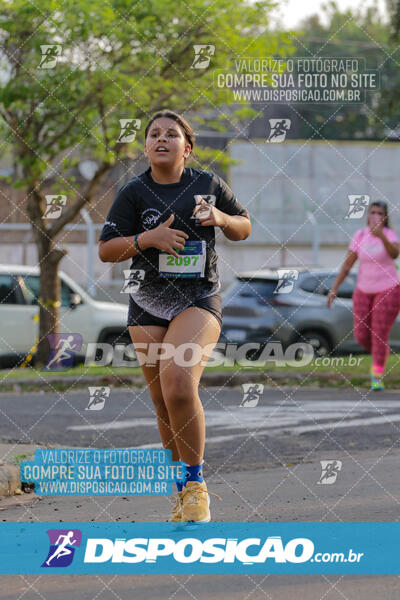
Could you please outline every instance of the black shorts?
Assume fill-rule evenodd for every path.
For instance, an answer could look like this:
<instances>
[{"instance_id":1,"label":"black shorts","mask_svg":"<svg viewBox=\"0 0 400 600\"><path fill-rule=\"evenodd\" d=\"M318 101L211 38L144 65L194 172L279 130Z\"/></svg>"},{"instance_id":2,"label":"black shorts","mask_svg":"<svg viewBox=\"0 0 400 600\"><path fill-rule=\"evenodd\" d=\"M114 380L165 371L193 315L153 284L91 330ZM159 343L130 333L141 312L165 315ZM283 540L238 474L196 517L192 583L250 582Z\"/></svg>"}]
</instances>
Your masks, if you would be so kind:
<instances>
[{"instance_id":1,"label":"black shorts","mask_svg":"<svg viewBox=\"0 0 400 600\"><path fill-rule=\"evenodd\" d=\"M157 317L145 311L133 301L131 294L129 300L129 308L127 325L130 326L140 325L144 326L149 325L156 325L168 327L171 321ZM219 292L215 294L195 301L189 306L194 306L205 309L212 313L218 321L222 328L222 305L221 296Z\"/></svg>"}]
</instances>

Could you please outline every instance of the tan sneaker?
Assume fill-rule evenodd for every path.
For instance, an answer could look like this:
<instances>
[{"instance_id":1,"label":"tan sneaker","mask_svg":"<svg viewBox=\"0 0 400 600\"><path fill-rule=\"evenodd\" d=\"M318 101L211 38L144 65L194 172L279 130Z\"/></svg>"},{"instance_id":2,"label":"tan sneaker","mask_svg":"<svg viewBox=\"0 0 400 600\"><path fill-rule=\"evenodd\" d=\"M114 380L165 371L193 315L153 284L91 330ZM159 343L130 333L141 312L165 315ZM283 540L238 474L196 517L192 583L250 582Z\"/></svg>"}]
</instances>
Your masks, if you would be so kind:
<instances>
[{"instance_id":1,"label":"tan sneaker","mask_svg":"<svg viewBox=\"0 0 400 600\"><path fill-rule=\"evenodd\" d=\"M180 492L178 491L175 497L172 501L173 502L174 502L172 509L172 513L170 518L167 522L181 522L182 520L182 497L183 491Z\"/></svg>"},{"instance_id":2,"label":"tan sneaker","mask_svg":"<svg viewBox=\"0 0 400 600\"><path fill-rule=\"evenodd\" d=\"M211 518L209 509L210 501L205 481L201 482L193 481L188 481L182 491L182 521L187 522L209 522Z\"/></svg>"}]
</instances>

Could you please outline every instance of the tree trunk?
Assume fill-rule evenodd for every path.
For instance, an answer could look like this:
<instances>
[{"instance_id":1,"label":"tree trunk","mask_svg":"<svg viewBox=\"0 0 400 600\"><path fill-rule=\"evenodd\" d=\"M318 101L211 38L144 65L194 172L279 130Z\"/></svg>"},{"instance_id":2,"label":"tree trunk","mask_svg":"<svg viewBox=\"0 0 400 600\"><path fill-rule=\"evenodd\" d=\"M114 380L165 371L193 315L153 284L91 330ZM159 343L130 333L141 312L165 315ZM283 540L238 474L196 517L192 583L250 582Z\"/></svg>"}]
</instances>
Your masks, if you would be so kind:
<instances>
[{"instance_id":1,"label":"tree trunk","mask_svg":"<svg viewBox=\"0 0 400 600\"><path fill-rule=\"evenodd\" d=\"M59 333L59 311L61 295L60 282L58 275L58 266L62 258L66 255L68 251L56 247L55 239L66 224L70 222L78 215L81 208L90 202L103 180L105 175L114 165L104 161L82 195L72 204L64 210L62 215L49 226L43 218L45 207L45 199L40 190L40 184L28 171L23 174L32 181L27 189L27 211L32 227L32 231L37 245L40 271L39 324L39 339L37 345L37 351L35 355L35 366L40 370L48 361L50 348L47 338L48 334Z\"/></svg>"},{"instance_id":2,"label":"tree trunk","mask_svg":"<svg viewBox=\"0 0 400 600\"><path fill-rule=\"evenodd\" d=\"M45 200L34 183L28 189L27 211L30 219L38 251L38 261L40 269L39 323L39 339L35 356L35 365L38 369L43 367L48 360L50 347L47 338L49 334L58 332L59 318L59 310L61 293L58 275L58 267L61 260L68 251L57 248L54 239L42 218L44 213Z\"/></svg>"},{"instance_id":3,"label":"tree trunk","mask_svg":"<svg viewBox=\"0 0 400 600\"><path fill-rule=\"evenodd\" d=\"M60 281L58 275L58 267L61 260L65 255L66 251L54 247L54 240L41 238L39 244L40 282L40 292L39 305L40 309L39 334L39 340L35 357L35 364L36 368L42 368L48 360L50 347L48 343L47 336L51 333L57 333L59 330L59 311L61 295L61 290Z\"/></svg>"}]
</instances>

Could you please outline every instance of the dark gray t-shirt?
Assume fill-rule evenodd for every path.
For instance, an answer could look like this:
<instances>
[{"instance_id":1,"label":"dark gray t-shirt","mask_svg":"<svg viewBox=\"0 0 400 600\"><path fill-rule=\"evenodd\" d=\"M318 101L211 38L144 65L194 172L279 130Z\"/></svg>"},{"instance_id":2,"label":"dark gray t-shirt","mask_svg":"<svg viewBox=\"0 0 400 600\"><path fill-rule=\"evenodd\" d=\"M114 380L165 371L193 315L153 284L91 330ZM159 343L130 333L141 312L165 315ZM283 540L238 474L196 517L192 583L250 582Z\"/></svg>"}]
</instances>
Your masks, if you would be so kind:
<instances>
[{"instance_id":1,"label":"dark gray t-shirt","mask_svg":"<svg viewBox=\"0 0 400 600\"><path fill-rule=\"evenodd\" d=\"M196 220L192 217L199 195L226 214L248 216L248 212L239 202L227 184L215 173L190 167L184 168L180 181L172 184L159 184L152 179L150 166L147 170L124 185L119 191L109 212L99 239L107 241L113 238L130 236L153 228L166 221L172 212L176 216L169 227L184 231L189 237L185 243L185 247L192 243L195 254L200 243L205 255L204 271L177 278L172 272L167 275L161 270L159 259L160 251L155 248L149 248L132 257L131 269L142 269L145 274L138 291L132 294L132 298L145 310L161 318L169 319L197 299L212 295L220 288L215 247L215 227L196 225Z\"/></svg>"}]
</instances>

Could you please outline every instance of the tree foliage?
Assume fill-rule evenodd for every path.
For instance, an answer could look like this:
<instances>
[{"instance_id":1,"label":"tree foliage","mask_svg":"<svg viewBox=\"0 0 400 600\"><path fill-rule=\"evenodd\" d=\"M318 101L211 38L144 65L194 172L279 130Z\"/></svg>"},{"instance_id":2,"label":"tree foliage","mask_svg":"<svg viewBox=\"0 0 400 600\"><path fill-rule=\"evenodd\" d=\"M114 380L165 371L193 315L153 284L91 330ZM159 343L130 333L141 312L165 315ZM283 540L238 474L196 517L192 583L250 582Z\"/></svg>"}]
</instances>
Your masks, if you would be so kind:
<instances>
[{"instance_id":1,"label":"tree foliage","mask_svg":"<svg viewBox=\"0 0 400 600\"><path fill-rule=\"evenodd\" d=\"M396 100L398 62L399 54L390 36L390 29L376 5L340 10L336 2L330 1L324 6L324 19L314 15L304 20L293 37L293 42L296 48L295 55L299 57L347 57L360 59L365 62L366 70L377 70L380 82L379 92L366 92L366 102L356 105L346 104L312 104L298 108L301 122L300 137L319 139L384 139L387 135L387 128L393 125L391 103Z\"/></svg>"},{"instance_id":2,"label":"tree foliage","mask_svg":"<svg viewBox=\"0 0 400 600\"><path fill-rule=\"evenodd\" d=\"M135 3L128 0L92 1L74 0L61 4L55 0L11 0L0 0L0 57L3 76L0 83L0 114L19 170L12 183L26 189L24 212L32 225L41 269L39 362L45 359L43 341L47 334L56 330L58 322L59 289L57 281L57 267L65 252L57 243L65 225L77 217L82 207L91 203L107 172L127 156L137 156L143 145L144 124L156 110L167 107L187 115L197 115L196 125L207 119L209 126L237 125L250 111L226 109L232 101L228 91L217 89L213 80L214 69L223 69L232 57L285 55L289 47L287 35L272 33L269 28L270 0L253 2L224 0L144 0ZM69 199L59 219L43 220L45 208L44 188L51 176L59 193L61 187ZM70 169L79 153L96 158L98 169L83 189L77 189ZM192 68L195 44L215 45L215 51L208 69ZM120 119L138 118L143 123L132 143L119 143ZM56 46L56 65L51 69L43 60L43 46ZM206 150L202 156L208 160L216 156Z\"/></svg>"}]
</instances>

